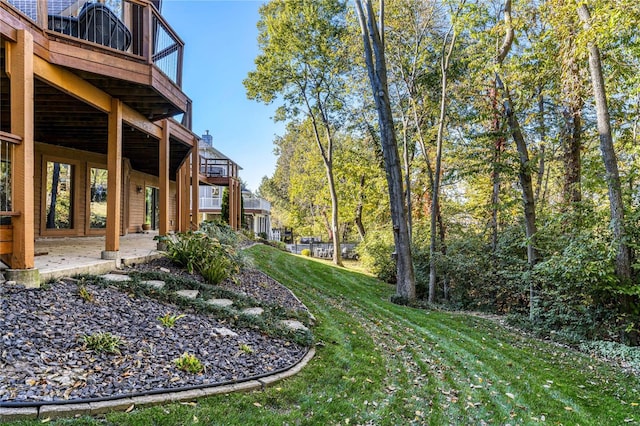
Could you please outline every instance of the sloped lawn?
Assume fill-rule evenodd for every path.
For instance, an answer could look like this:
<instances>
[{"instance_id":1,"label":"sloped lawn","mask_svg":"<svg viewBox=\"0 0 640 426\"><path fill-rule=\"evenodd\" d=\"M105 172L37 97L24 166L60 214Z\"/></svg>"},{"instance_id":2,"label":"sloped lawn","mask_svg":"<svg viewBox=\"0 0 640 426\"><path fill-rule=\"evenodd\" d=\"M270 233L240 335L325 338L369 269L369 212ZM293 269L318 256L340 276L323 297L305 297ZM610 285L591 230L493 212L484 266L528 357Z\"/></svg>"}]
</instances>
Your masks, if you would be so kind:
<instances>
[{"instance_id":1,"label":"sloped lawn","mask_svg":"<svg viewBox=\"0 0 640 426\"><path fill-rule=\"evenodd\" d=\"M577 352L506 330L495 322L469 315L419 310L393 305L388 301L393 288L365 275L316 261L287 254L265 246L250 248L256 266L294 291L316 316L317 324L314 330L317 346L317 355L300 374L262 392L214 397L191 404L176 404L108 415L105 419L81 419L60 421L56 424L211 425L284 425L307 424L317 425L356 424L389 425L421 424L444 425L450 424L493 425L519 424L586 425L640 424L640 380L614 367Z\"/></svg>"}]
</instances>

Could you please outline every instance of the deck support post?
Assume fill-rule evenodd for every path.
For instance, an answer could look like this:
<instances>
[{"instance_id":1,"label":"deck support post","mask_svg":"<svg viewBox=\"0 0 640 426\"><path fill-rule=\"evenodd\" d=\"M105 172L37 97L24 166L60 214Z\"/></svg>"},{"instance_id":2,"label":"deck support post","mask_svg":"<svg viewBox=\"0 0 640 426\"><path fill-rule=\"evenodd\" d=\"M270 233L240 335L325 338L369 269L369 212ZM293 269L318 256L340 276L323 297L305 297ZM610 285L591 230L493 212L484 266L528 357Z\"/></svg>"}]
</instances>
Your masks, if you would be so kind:
<instances>
[{"instance_id":1,"label":"deck support post","mask_svg":"<svg viewBox=\"0 0 640 426\"><path fill-rule=\"evenodd\" d=\"M102 259L118 259L120 239L121 208L122 192L122 103L119 99L113 98L111 104L111 109L108 120L107 167L108 171L107 186L107 219L106 228L105 249L102 253Z\"/></svg>"},{"instance_id":2,"label":"deck support post","mask_svg":"<svg viewBox=\"0 0 640 426\"><path fill-rule=\"evenodd\" d=\"M195 230L199 229L199 221L200 217L199 206L199 165L200 161L199 156L198 139L194 137L194 143L191 154L191 187L192 191L191 198L192 203L191 210L191 217L192 225Z\"/></svg>"},{"instance_id":3,"label":"deck support post","mask_svg":"<svg viewBox=\"0 0 640 426\"><path fill-rule=\"evenodd\" d=\"M40 283L39 274L34 264L34 152L34 67L33 36L25 30L17 30L17 43L6 42L9 66L7 72L10 78L11 133L22 138L22 143L15 145L13 164L13 186L12 190L13 204L12 209L20 214L12 218L13 234L13 252L11 256L11 269L5 277L10 280L14 280L32 287L38 287Z\"/></svg>"},{"instance_id":4,"label":"deck support post","mask_svg":"<svg viewBox=\"0 0 640 426\"><path fill-rule=\"evenodd\" d=\"M159 228L159 235L162 236L167 235L169 231L169 198L170 194L169 173L170 147L170 142L169 138L170 134L170 124L169 120L165 119L162 124L162 136L159 142L159 164L159 198L160 196L159 204L159 217L160 221Z\"/></svg>"}]
</instances>

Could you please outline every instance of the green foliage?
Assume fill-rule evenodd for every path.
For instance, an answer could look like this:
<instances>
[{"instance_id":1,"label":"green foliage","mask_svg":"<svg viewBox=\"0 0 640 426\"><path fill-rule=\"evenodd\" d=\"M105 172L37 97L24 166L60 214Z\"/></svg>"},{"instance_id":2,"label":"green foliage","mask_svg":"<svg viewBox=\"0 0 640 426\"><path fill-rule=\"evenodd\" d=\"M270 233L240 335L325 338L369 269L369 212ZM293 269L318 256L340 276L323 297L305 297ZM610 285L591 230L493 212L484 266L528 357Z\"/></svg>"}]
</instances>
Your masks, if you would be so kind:
<instances>
[{"instance_id":1,"label":"green foliage","mask_svg":"<svg viewBox=\"0 0 640 426\"><path fill-rule=\"evenodd\" d=\"M99 332L88 335L84 335L82 338L85 347L98 353L103 352L113 354L120 354L120 347L124 342L120 337L107 332Z\"/></svg>"},{"instance_id":2,"label":"green foliage","mask_svg":"<svg viewBox=\"0 0 640 426\"><path fill-rule=\"evenodd\" d=\"M242 260L233 246L221 243L219 239L200 229L199 231L191 231L162 238L167 247L168 256L175 262L185 267L191 273L197 270L209 283L216 284L238 272L242 265ZM205 225L205 229L209 231L221 229L216 225Z\"/></svg>"},{"instance_id":3,"label":"green foliage","mask_svg":"<svg viewBox=\"0 0 640 426\"><path fill-rule=\"evenodd\" d=\"M303 256L310 257L311 255L311 250L309 249L304 249L301 251L301 255Z\"/></svg>"},{"instance_id":4,"label":"green foliage","mask_svg":"<svg viewBox=\"0 0 640 426\"><path fill-rule=\"evenodd\" d=\"M163 316L158 318L158 322L159 320L165 327L170 328L174 326L177 321L186 316L183 314L178 315L167 313Z\"/></svg>"},{"instance_id":5,"label":"green foliage","mask_svg":"<svg viewBox=\"0 0 640 426\"><path fill-rule=\"evenodd\" d=\"M640 371L640 347L632 347L612 341L592 341L580 344L580 349L585 352L595 354L596 356L608 359L621 361L627 364L637 371Z\"/></svg>"},{"instance_id":6,"label":"green foliage","mask_svg":"<svg viewBox=\"0 0 640 426\"><path fill-rule=\"evenodd\" d=\"M378 230L372 230L367 233L365 239L357 246L357 252L363 265L373 274L380 279L388 283L392 284L396 282L396 263L393 257L394 249L394 245L393 236L390 229L383 228Z\"/></svg>"},{"instance_id":7,"label":"green foliage","mask_svg":"<svg viewBox=\"0 0 640 426\"><path fill-rule=\"evenodd\" d=\"M254 351L249 345L245 344L240 344L240 351L246 354L250 354L254 353Z\"/></svg>"},{"instance_id":8,"label":"green foliage","mask_svg":"<svg viewBox=\"0 0 640 426\"><path fill-rule=\"evenodd\" d=\"M224 187L223 192L221 206L221 217L223 222L227 224L230 222L229 219L229 192L228 187Z\"/></svg>"},{"instance_id":9,"label":"green foliage","mask_svg":"<svg viewBox=\"0 0 640 426\"><path fill-rule=\"evenodd\" d=\"M94 297L92 293L88 290L87 289L85 285L81 285L78 289L78 293L80 297L81 298L87 302L92 303L94 302Z\"/></svg>"},{"instance_id":10,"label":"green foliage","mask_svg":"<svg viewBox=\"0 0 640 426\"><path fill-rule=\"evenodd\" d=\"M194 374L201 373L204 369L204 367L200 360L194 355L185 352L178 358L174 360L174 363L177 368L183 371Z\"/></svg>"}]
</instances>

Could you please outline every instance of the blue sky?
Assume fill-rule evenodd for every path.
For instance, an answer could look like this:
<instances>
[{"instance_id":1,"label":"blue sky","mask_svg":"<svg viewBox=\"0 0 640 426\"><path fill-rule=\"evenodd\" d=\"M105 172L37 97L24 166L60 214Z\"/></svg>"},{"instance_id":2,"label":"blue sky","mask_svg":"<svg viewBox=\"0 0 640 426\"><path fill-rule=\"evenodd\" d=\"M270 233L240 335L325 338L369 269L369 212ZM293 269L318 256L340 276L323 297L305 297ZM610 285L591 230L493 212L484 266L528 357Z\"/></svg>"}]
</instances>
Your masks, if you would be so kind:
<instances>
[{"instance_id":1,"label":"blue sky","mask_svg":"<svg viewBox=\"0 0 640 426\"><path fill-rule=\"evenodd\" d=\"M274 136L284 134L284 123L273 123L275 107L248 100L242 82L254 67L254 60L258 53L256 24L259 18L258 9L263 2L255 0L163 0L162 15L185 43L185 50L183 74L183 90L193 101L193 131L200 136L207 130L213 135L214 146L242 167L241 178L251 190L257 190L264 175L272 176L276 159L273 153Z\"/></svg>"}]
</instances>

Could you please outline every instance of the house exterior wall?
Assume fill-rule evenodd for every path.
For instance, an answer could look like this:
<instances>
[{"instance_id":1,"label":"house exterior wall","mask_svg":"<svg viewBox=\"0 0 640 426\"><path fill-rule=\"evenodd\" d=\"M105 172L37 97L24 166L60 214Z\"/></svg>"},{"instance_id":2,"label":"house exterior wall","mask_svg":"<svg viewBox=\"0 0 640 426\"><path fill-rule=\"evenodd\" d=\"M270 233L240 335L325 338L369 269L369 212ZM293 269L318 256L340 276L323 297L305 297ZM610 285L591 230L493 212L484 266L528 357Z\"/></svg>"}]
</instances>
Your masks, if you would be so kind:
<instances>
[{"instance_id":1,"label":"house exterior wall","mask_svg":"<svg viewBox=\"0 0 640 426\"><path fill-rule=\"evenodd\" d=\"M88 226L89 187L88 172L91 167L107 168L107 156L99 154L39 143L36 143L35 160L34 193L35 237L76 237L92 235L105 235L105 229L93 229ZM74 207L73 211L74 225L72 229L46 229L46 196L44 185L46 161L55 161L74 165ZM159 187L159 178L132 169L128 160L124 159L122 171L121 225L120 234L140 232L145 217L145 187ZM173 232L176 228L176 182L170 182L170 200L169 229Z\"/></svg>"}]
</instances>

